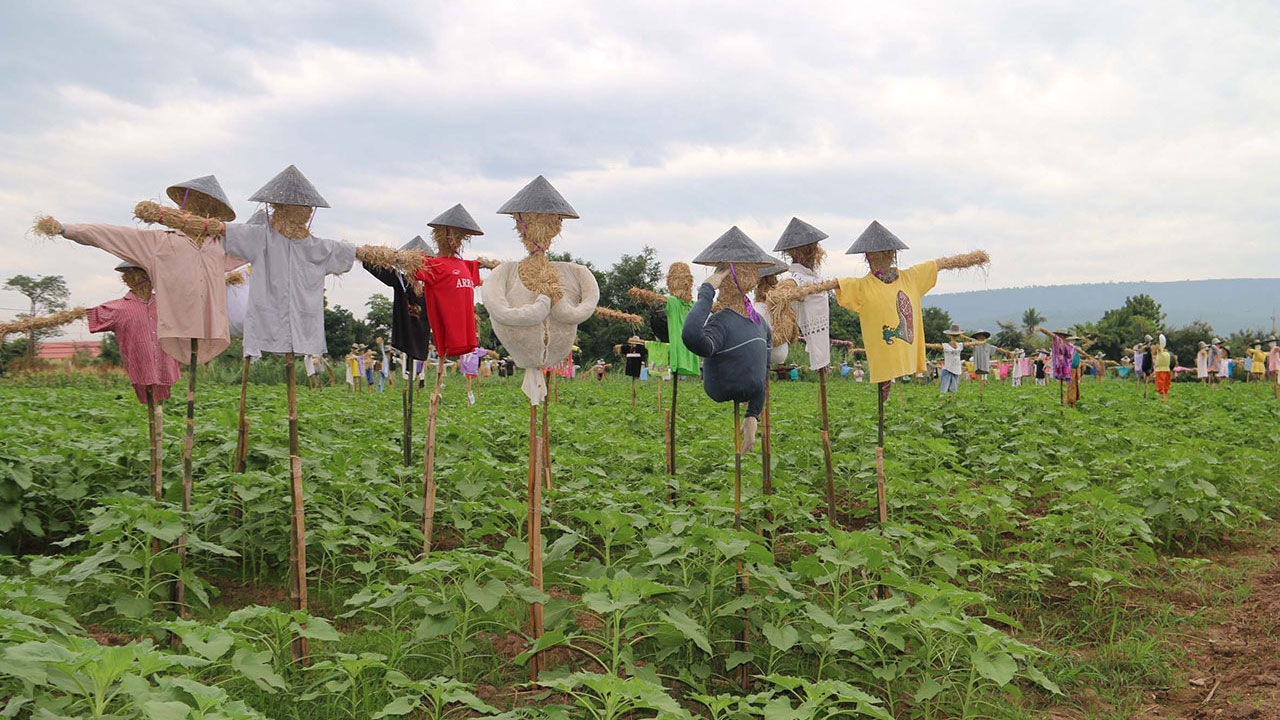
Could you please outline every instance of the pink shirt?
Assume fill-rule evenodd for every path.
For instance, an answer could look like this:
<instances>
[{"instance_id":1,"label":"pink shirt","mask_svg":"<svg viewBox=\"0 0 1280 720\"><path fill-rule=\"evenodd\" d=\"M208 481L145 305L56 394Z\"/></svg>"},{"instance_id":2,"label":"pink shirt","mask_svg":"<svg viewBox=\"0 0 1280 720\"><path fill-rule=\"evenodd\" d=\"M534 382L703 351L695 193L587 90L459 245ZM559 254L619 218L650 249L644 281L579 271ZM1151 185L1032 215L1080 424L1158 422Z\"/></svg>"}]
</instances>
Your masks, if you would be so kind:
<instances>
[{"instance_id":1,"label":"pink shirt","mask_svg":"<svg viewBox=\"0 0 1280 720\"><path fill-rule=\"evenodd\" d=\"M197 362L203 364L225 350L230 344L226 305L225 272L245 264L244 260L225 254L221 237L207 238L200 247L184 234L169 229L147 230L103 224L66 224L63 235L76 242L101 248L146 270L155 292L158 340L163 351L184 365L190 360L192 339L199 340Z\"/></svg>"},{"instance_id":2,"label":"pink shirt","mask_svg":"<svg viewBox=\"0 0 1280 720\"><path fill-rule=\"evenodd\" d=\"M124 297L87 309L87 315L90 332L113 331L116 335L122 362L140 402L146 403L146 388L151 387L154 401L162 402L170 396L170 388L179 378L179 363L161 351L157 337L157 301L144 302L131 292Z\"/></svg>"}]
</instances>

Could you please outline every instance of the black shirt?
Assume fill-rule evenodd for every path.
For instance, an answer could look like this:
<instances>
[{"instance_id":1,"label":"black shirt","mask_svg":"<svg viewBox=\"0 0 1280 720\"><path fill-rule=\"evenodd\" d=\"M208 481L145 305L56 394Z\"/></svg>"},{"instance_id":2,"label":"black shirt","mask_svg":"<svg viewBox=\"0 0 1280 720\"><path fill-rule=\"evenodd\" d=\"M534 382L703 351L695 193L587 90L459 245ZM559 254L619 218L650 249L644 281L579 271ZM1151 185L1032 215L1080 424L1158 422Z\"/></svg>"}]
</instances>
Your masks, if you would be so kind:
<instances>
[{"instance_id":1,"label":"black shirt","mask_svg":"<svg viewBox=\"0 0 1280 720\"><path fill-rule=\"evenodd\" d=\"M431 340L430 328L426 313L425 299L414 294L408 286L404 277L397 270L381 269L363 265L368 272L393 290L393 312L391 345L413 359L424 360L428 358Z\"/></svg>"}]
</instances>

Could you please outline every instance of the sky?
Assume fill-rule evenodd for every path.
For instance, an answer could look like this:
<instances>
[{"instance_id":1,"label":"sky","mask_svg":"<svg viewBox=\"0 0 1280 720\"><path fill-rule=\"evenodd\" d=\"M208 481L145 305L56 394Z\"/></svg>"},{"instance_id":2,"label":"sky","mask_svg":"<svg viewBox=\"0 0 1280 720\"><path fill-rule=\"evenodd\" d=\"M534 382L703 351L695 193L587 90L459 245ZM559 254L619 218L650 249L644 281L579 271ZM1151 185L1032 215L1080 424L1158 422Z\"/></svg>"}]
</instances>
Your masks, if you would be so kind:
<instances>
[{"instance_id":1,"label":"sky","mask_svg":"<svg viewBox=\"0 0 1280 720\"><path fill-rule=\"evenodd\" d=\"M228 2L86 2L0 3L0 276L61 274L70 286L72 304L92 305L123 294L113 260L100 250L31 235L33 217L130 225L136 201L162 198L168 184L215 173L243 220L256 208L247 198L288 164L297 164L333 207L319 212L311 229L319 237L397 246L426 231L429 219L461 201L485 230L469 251L506 260L523 256L510 219L494 211L535 176L543 173L579 212L553 246L605 268L649 245L663 263L690 259L735 224L768 251L795 215L827 232L825 275L862 275L866 264L844 252L871 220L879 220L907 243L902 264L982 248L993 257L988 269L943 274L934 292L1106 281L1280 276L1280 5L1273 2L822 2L348 2ZM358 267L327 282L328 301L364 316L366 299L385 288ZM26 308L22 295L0 290L0 320ZM68 337L92 339L81 324Z\"/></svg>"}]
</instances>

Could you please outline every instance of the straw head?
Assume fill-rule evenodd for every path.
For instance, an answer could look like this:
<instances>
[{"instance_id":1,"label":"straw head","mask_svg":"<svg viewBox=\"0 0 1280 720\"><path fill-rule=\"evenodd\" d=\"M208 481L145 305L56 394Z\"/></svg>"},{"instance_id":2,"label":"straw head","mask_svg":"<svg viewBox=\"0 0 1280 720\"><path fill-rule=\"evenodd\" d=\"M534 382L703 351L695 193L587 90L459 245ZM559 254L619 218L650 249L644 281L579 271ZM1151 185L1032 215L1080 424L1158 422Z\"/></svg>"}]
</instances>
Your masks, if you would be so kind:
<instances>
[{"instance_id":1,"label":"straw head","mask_svg":"<svg viewBox=\"0 0 1280 720\"><path fill-rule=\"evenodd\" d=\"M227 222L235 220L237 214L232 209L225 193L214 175L207 175L169 186L165 192L173 202L196 213Z\"/></svg>"},{"instance_id":2,"label":"straw head","mask_svg":"<svg viewBox=\"0 0 1280 720\"><path fill-rule=\"evenodd\" d=\"M758 267L769 267L779 262L763 250L741 230L737 226L733 226L699 254L692 262L697 264L712 265L723 263L732 263L740 265L754 265Z\"/></svg>"},{"instance_id":3,"label":"straw head","mask_svg":"<svg viewBox=\"0 0 1280 720\"><path fill-rule=\"evenodd\" d=\"M862 254L881 251L902 250L908 249L908 246L895 235L877 221L872 221L855 242L846 252L846 254Z\"/></svg>"},{"instance_id":4,"label":"straw head","mask_svg":"<svg viewBox=\"0 0 1280 720\"><path fill-rule=\"evenodd\" d=\"M456 205L438 216L427 224L431 227L447 227L459 229L470 235L484 235L478 224L461 203Z\"/></svg>"},{"instance_id":5,"label":"straw head","mask_svg":"<svg viewBox=\"0 0 1280 720\"><path fill-rule=\"evenodd\" d=\"M788 250L803 246L817 243L829 237L826 233L807 223L797 218L793 217L773 249L776 252Z\"/></svg>"},{"instance_id":6,"label":"straw head","mask_svg":"<svg viewBox=\"0 0 1280 720\"><path fill-rule=\"evenodd\" d=\"M330 206L306 177L294 165L290 165L278 174L249 198L250 201L281 205L295 205L316 208L329 208Z\"/></svg>"},{"instance_id":7,"label":"straw head","mask_svg":"<svg viewBox=\"0 0 1280 720\"><path fill-rule=\"evenodd\" d=\"M520 213L541 213L557 215L564 218L579 218L577 212L549 182L544 176L539 175L499 208L498 213L513 215Z\"/></svg>"}]
</instances>

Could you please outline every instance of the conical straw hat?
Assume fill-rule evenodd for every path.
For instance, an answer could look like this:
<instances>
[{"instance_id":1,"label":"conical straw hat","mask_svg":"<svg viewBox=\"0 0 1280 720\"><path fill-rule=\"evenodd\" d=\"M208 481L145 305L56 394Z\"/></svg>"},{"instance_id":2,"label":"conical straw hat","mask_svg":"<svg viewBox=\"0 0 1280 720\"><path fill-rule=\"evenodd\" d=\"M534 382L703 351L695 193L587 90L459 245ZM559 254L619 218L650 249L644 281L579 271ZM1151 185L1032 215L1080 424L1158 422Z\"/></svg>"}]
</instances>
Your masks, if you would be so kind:
<instances>
[{"instance_id":1,"label":"conical straw hat","mask_svg":"<svg viewBox=\"0 0 1280 720\"><path fill-rule=\"evenodd\" d=\"M266 212L263 208L258 208L245 223L249 225L264 225L268 223L268 217Z\"/></svg>"},{"instance_id":2,"label":"conical straw hat","mask_svg":"<svg viewBox=\"0 0 1280 720\"><path fill-rule=\"evenodd\" d=\"M429 227L449 227L462 230L471 235L484 235L483 231L462 204L457 204L428 223Z\"/></svg>"},{"instance_id":3,"label":"conical straw hat","mask_svg":"<svg viewBox=\"0 0 1280 720\"><path fill-rule=\"evenodd\" d=\"M793 217L773 249L773 251L777 252L817 243L829 237L826 233L807 223L797 218Z\"/></svg>"},{"instance_id":4,"label":"conical straw hat","mask_svg":"<svg viewBox=\"0 0 1280 720\"><path fill-rule=\"evenodd\" d=\"M207 175L169 186L166 191L169 198L178 205L195 213L227 222L235 220L237 214L232 209L225 193L214 175Z\"/></svg>"},{"instance_id":5,"label":"conical straw hat","mask_svg":"<svg viewBox=\"0 0 1280 720\"><path fill-rule=\"evenodd\" d=\"M539 175L502 206L497 212L501 214L534 213L542 213L558 215L565 218L579 218L577 212L549 182L544 176Z\"/></svg>"},{"instance_id":6,"label":"conical straw hat","mask_svg":"<svg viewBox=\"0 0 1280 720\"><path fill-rule=\"evenodd\" d=\"M119 263L114 269L114 270L118 272L122 272L129 269L139 269L141 267L126 260Z\"/></svg>"},{"instance_id":7,"label":"conical straw hat","mask_svg":"<svg viewBox=\"0 0 1280 720\"><path fill-rule=\"evenodd\" d=\"M701 252L692 262L697 264L710 265L729 263L766 267L774 265L778 261L768 254L735 225L713 243Z\"/></svg>"},{"instance_id":8,"label":"conical straw hat","mask_svg":"<svg viewBox=\"0 0 1280 720\"><path fill-rule=\"evenodd\" d=\"M290 165L271 180L250 197L250 201L274 204L305 206L315 208L329 208L330 206L306 177L294 165Z\"/></svg>"},{"instance_id":9,"label":"conical straw hat","mask_svg":"<svg viewBox=\"0 0 1280 720\"><path fill-rule=\"evenodd\" d=\"M429 253L431 248L419 234L403 245L400 249L406 251L417 250L425 253Z\"/></svg>"},{"instance_id":10,"label":"conical straw hat","mask_svg":"<svg viewBox=\"0 0 1280 720\"><path fill-rule=\"evenodd\" d=\"M877 221L872 221L845 254L857 254L893 250L904 250L909 248L895 235Z\"/></svg>"}]
</instances>

